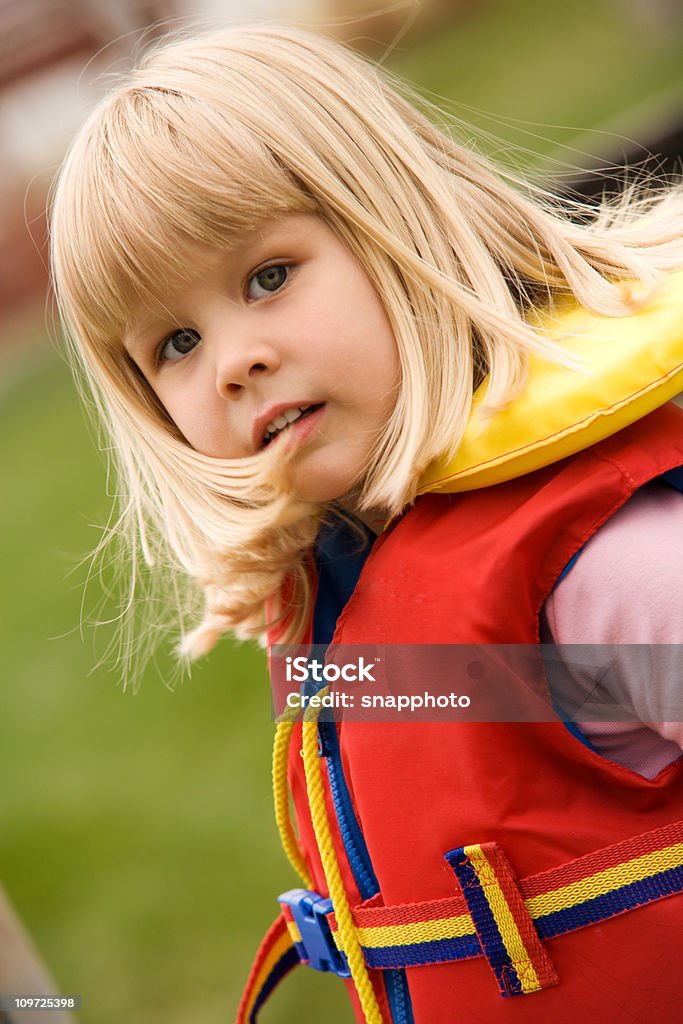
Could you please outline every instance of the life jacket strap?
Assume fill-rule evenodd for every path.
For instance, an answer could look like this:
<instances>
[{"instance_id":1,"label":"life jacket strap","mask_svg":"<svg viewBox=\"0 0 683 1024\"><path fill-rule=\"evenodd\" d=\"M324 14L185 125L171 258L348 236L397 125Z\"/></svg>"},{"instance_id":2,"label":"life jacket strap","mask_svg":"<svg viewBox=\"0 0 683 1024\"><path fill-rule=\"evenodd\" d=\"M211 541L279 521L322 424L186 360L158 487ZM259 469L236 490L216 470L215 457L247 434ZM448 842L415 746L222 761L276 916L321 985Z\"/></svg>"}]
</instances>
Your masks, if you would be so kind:
<instances>
[{"instance_id":1,"label":"life jacket strap","mask_svg":"<svg viewBox=\"0 0 683 1024\"><path fill-rule=\"evenodd\" d=\"M522 896L510 864L497 843L488 843L457 848L444 855L459 881L483 953L486 957L497 981L501 996L507 997L531 993L556 985L560 979L551 960L543 946Z\"/></svg>"},{"instance_id":2,"label":"life jacket strap","mask_svg":"<svg viewBox=\"0 0 683 1024\"><path fill-rule=\"evenodd\" d=\"M280 914L266 934L260 946L241 999L236 1018L236 1024L256 1024L259 1012L279 983L301 960L290 935L284 916Z\"/></svg>"},{"instance_id":3,"label":"life jacket strap","mask_svg":"<svg viewBox=\"0 0 683 1024\"><path fill-rule=\"evenodd\" d=\"M463 893L436 900L384 907L380 894L352 909L353 921L367 968L383 970L424 966L486 956L497 977L502 996L527 994L557 983L557 975L542 945L544 941L596 924L655 901L683 893L683 820L642 834L516 882L506 858L496 843L464 847L445 854L460 882ZM257 1014L280 980L300 961L344 976L345 957L338 940L338 926L333 912L323 913L339 955L318 956L310 949L292 911L290 925L281 913L262 943L241 1002L236 1024L256 1024ZM315 919L328 951L330 940L318 914L310 914L309 902L320 900L318 910L327 910L322 896L299 889L280 897L281 904L291 906L307 896L306 915ZM469 876L460 866L467 863L471 869ZM489 906L488 918L482 900Z\"/></svg>"},{"instance_id":4,"label":"life jacket strap","mask_svg":"<svg viewBox=\"0 0 683 1024\"><path fill-rule=\"evenodd\" d=\"M524 907L540 941L557 937L622 914L641 906L683 892L683 825L681 821L648 832L581 857L555 868L521 879L516 885ZM456 894L437 900L384 907L380 894L353 909L353 919L367 967L381 970L405 968L457 961L486 955L468 900L465 895ZM496 844L481 845L487 856L495 847L497 860L494 874L509 903L513 886L509 877L500 884L502 878L500 851ZM519 906L515 905L513 917L523 921ZM335 918L329 917L333 937L337 932ZM524 925L519 925L526 941L530 941ZM475 847L466 847L471 860ZM446 859L458 854L453 850Z\"/></svg>"}]
</instances>

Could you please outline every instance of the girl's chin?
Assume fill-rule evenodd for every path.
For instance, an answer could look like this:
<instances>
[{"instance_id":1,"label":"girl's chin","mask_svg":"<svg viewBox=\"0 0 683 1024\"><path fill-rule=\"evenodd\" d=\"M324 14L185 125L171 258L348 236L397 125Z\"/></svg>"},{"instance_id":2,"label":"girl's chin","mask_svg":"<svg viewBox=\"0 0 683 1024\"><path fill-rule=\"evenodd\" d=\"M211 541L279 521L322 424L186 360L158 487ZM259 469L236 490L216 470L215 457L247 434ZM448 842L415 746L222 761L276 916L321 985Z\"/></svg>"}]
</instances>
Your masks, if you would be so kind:
<instances>
[{"instance_id":1,"label":"girl's chin","mask_svg":"<svg viewBox=\"0 0 683 1024\"><path fill-rule=\"evenodd\" d=\"M295 468L292 475L293 492L300 500L316 503L327 503L336 501L349 511L354 513L355 500L351 497L355 488L354 484L358 474L334 472L334 466L323 465L317 473L314 463L317 455L323 456L322 451L303 461L305 463Z\"/></svg>"}]
</instances>

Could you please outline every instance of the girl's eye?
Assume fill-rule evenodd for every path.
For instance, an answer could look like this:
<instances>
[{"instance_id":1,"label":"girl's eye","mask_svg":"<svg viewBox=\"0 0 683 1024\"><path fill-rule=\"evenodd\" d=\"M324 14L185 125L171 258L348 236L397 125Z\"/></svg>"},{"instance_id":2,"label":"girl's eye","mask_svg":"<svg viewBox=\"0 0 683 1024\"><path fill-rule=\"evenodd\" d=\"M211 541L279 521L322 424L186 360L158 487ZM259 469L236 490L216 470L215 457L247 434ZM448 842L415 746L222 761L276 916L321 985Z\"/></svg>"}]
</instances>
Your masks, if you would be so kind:
<instances>
[{"instance_id":1,"label":"girl's eye","mask_svg":"<svg viewBox=\"0 0 683 1024\"><path fill-rule=\"evenodd\" d=\"M174 332L163 342L159 350L158 361L161 363L168 361L177 361L183 358L192 351L201 340L199 333L193 329L183 328Z\"/></svg>"},{"instance_id":2,"label":"girl's eye","mask_svg":"<svg viewBox=\"0 0 683 1024\"><path fill-rule=\"evenodd\" d=\"M260 299L279 290L285 283L289 275L290 267L278 264L266 267L251 276L247 285L247 295L249 299Z\"/></svg>"}]
</instances>

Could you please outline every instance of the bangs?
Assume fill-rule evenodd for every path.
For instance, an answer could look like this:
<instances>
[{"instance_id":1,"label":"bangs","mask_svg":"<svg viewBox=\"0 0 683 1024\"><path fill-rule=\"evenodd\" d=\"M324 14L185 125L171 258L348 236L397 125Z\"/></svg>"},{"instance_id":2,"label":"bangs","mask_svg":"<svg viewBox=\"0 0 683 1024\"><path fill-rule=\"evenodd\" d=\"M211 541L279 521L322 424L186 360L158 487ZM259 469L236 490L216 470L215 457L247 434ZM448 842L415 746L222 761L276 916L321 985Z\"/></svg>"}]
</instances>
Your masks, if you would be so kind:
<instances>
[{"instance_id":1,"label":"bangs","mask_svg":"<svg viewBox=\"0 0 683 1024\"><path fill-rule=\"evenodd\" d=\"M53 262L59 278L64 315L89 338L116 347L133 309L190 280L197 268L189 247L198 245L230 247L239 233L253 230L266 219L317 210L316 203L266 146L237 121L202 100L171 90L146 87L126 90L96 112L73 147L55 197L53 213Z\"/></svg>"}]
</instances>

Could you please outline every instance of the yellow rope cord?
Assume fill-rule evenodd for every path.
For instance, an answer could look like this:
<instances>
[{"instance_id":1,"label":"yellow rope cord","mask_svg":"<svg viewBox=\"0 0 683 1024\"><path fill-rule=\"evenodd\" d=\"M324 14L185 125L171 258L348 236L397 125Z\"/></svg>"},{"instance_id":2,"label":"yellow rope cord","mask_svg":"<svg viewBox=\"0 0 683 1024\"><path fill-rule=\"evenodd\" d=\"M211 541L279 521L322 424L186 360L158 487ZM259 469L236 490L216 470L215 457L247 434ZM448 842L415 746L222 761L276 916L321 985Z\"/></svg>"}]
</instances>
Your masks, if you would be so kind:
<instances>
[{"instance_id":1,"label":"yellow rope cord","mask_svg":"<svg viewBox=\"0 0 683 1024\"><path fill-rule=\"evenodd\" d=\"M303 750L307 792L316 839L338 927L339 940L346 955L349 967L357 992L366 1024L383 1024L383 1020L367 970L344 887L338 861L331 837L324 794L324 787L319 754L317 720L319 709L309 708L305 713L303 725ZM327 692L326 688L318 692L321 696Z\"/></svg>"},{"instance_id":2,"label":"yellow rope cord","mask_svg":"<svg viewBox=\"0 0 683 1024\"><path fill-rule=\"evenodd\" d=\"M295 834L290 814L289 791L287 775L288 771L288 753L291 736L295 723L292 719L277 723L273 749L272 775L275 818L283 850L293 869L300 877L305 888L312 889L313 882Z\"/></svg>"}]
</instances>

